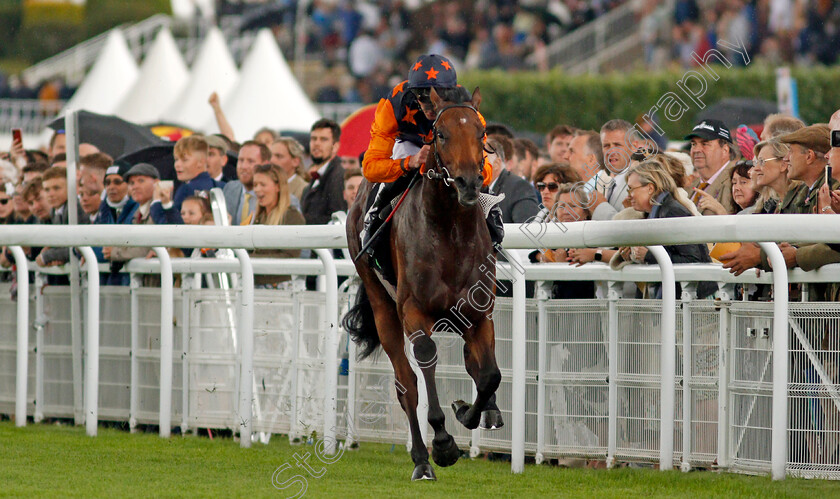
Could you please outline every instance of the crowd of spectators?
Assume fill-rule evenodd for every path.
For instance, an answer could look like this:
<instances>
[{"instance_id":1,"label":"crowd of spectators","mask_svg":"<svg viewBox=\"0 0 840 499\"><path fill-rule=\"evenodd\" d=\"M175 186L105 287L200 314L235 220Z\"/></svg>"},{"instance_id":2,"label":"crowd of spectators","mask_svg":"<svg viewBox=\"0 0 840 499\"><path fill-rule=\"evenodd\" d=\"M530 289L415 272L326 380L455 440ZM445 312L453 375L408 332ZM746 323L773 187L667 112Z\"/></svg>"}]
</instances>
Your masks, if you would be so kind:
<instances>
[{"instance_id":1,"label":"crowd of spectators","mask_svg":"<svg viewBox=\"0 0 840 499\"><path fill-rule=\"evenodd\" d=\"M508 70L526 70L525 57L541 50L550 42L605 13L626 0L600 0L583 2L578 0L530 1L502 0L452 0L424 3L418 8L409 8L406 2L395 0L380 2L354 2L335 0L316 0L309 5L307 12L306 51L310 58L320 59L327 69L325 83L316 93L316 101L373 103L406 74L408 67L396 61L411 60L410 53L443 53L458 66L468 69L502 68ZM296 36L295 4L288 2L288 13L272 26L284 53L293 53ZM342 75L350 75L352 84L342 85Z\"/></svg>"},{"instance_id":2,"label":"crowd of spectators","mask_svg":"<svg viewBox=\"0 0 840 499\"><path fill-rule=\"evenodd\" d=\"M582 219L600 220L775 213L840 213L840 153L831 144L831 130L840 129L840 111L831 118L831 124L806 125L792 116L772 115L767 118L760 137L744 125L732 132L721 122L705 119L685 136L687 152L662 150L641 128L619 118L607 121L599 130L581 130L569 125L558 125L547 134L544 150L527 138L516 138L503 124L488 126L488 160L492 167L491 191L507 196L501 205L504 223L522 223L535 218L565 223ZM207 136L193 135L180 139L173 148L176 179L162 180L156 166L117 162L91 144L81 144L76 203L67 200L65 161L66 139L60 131L53 136L46 151L26 150L16 141L0 162L0 224L65 224L74 203L79 223L110 224L327 224L353 202L362 176L356 164L338 157L341 129L331 120L321 119L312 125L308 149L291 137L281 137L265 129L240 145L224 134ZM530 255L534 262L563 262L579 265L595 261L608 262L615 267L630 263L654 263L644 248L606 248L596 249L542 248ZM789 265L809 270L840 260L840 252L828 245L796 245L781 244ZM111 273L103 278L105 284L128 284L126 276L119 272L125 260L154 256L150 248L97 248L97 254L111 265ZM745 244L715 258L738 274L752 268L769 269L766 257L756 245ZM710 262L709 248L702 245L666 247L674 262ZM62 265L70 259L68 251L54 248L27 248L28 256L40 266ZM228 211L227 220L214 220L206 193L216 187L222 189ZM230 154L238 154L235 178L226 178L215 158ZM831 184L826 186L825 166L834 166ZM294 256L298 254L282 251L254 256ZM837 290L825 289L813 296L833 297ZM270 279L260 285L279 285L288 279ZM4 251L0 263L11 265L11 255ZM190 255L191 249L173 250L174 256Z\"/></svg>"},{"instance_id":3,"label":"crowd of spectators","mask_svg":"<svg viewBox=\"0 0 840 499\"><path fill-rule=\"evenodd\" d=\"M355 2L340 0L316 0L308 4L305 43L307 58L320 60L324 67L321 86L314 90L313 100L322 102L374 103L400 80L408 69L402 61L411 60L410 53L442 53L464 70L500 68L509 71L532 69L526 65L526 59L533 54L544 54L544 48L559 37L593 20L629 0L600 0L585 2L577 0L518 1L514 0L449 0L424 3L418 8L409 8L405 1ZM840 44L840 3L824 0L676 0L673 11L664 8L659 0L634 0L645 49L645 63L649 69L661 69L674 65L689 67L697 65L691 53L701 54L716 46L717 40L742 41L752 59L775 65L786 63L807 64L832 64L837 61L837 48ZM67 100L75 90L60 79L27 83L20 75L0 75L0 98L52 100ZM297 2L280 2L281 15L266 18L285 54L294 54L297 37Z\"/></svg>"},{"instance_id":4,"label":"crowd of spectators","mask_svg":"<svg viewBox=\"0 0 840 499\"><path fill-rule=\"evenodd\" d=\"M335 121L322 119L312 125L308 150L293 137L281 137L264 128L251 140L238 144L225 135L192 135L178 139L173 152L175 179L161 179L160 168L148 163L130 164L113 158L87 143L81 143L76 202L68 199L66 160L66 138L63 130L55 132L45 150L24 150L20 141L14 140L9 152L0 154L0 224L68 224L70 209L76 209L78 224L124 225L128 224L245 225L252 224L275 225L328 224L334 212L346 211L355 198L362 176L359 168L346 168L337 155L341 129ZM105 247L93 249L101 263L109 264L111 269L102 276L102 285L129 285L128 275L120 271L127 260L156 256L151 247ZM65 265L71 258L68 248L25 248L27 257L41 267ZM256 285L262 288L287 288L292 284L288 276L257 276ZM213 256L213 249L170 248L171 257ZM220 219L213 213L210 190L219 188L228 212ZM288 258L300 256L301 251L279 250L251 252L254 258ZM236 178L226 178L218 158L227 158L230 153L237 156ZM15 264L11 253L4 248L0 254L0 265L7 268ZM146 286L159 285L159 277L149 276L143 279ZM50 284L66 284L65 276L50 276Z\"/></svg>"},{"instance_id":5,"label":"crowd of spectators","mask_svg":"<svg viewBox=\"0 0 840 499\"><path fill-rule=\"evenodd\" d=\"M685 67L696 66L691 53L702 54L714 47L719 39L733 43L742 42L753 59L773 66L781 64L830 65L837 62L837 48L840 44L840 3L826 0L678 0L669 19L656 0L645 0L640 8L642 34L646 45L645 55L648 68L659 69L674 61Z\"/></svg>"}]
</instances>

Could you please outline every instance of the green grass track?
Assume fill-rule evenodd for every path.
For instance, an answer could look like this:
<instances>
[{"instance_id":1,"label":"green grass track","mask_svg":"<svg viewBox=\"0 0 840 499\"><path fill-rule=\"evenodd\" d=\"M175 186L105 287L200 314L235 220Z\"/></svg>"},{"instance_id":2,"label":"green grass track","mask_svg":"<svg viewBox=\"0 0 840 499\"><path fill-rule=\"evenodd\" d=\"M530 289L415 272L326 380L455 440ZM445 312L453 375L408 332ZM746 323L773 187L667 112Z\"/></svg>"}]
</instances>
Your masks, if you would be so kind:
<instances>
[{"instance_id":1,"label":"green grass track","mask_svg":"<svg viewBox=\"0 0 840 499\"><path fill-rule=\"evenodd\" d=\"M153 434L136 434L100 427L98 438L87 438L83 427L32 424L18 429L10 421L0 422L0 496L44 497L291 497L302 490L303 480L292 478L298 475L306 477L305 497L443 497L447 498L544 497L670 497L802 497L817 498L840 497L840 482L793 479L773 483L769 478L710 472L662 472L650 469L623 468L614 470L562 469L558 467L527 465L523 474L511 475L509 463L463 459L451 468L434 467L439 481L414 483L408 481L413 467L403 445L363 444L359 450L347 451L332 465L319 462L313 445L290 446L286 437L275 436L268 446L256 443L249 449L242 449L230 438L176 437L164 440ZM314 478L296 464L295 455L311 454L306 462L322 477ZM274 488L271 475L287 464L276 476L275 483L289 482L287 489Z\"/></svg>"}]
</instances>

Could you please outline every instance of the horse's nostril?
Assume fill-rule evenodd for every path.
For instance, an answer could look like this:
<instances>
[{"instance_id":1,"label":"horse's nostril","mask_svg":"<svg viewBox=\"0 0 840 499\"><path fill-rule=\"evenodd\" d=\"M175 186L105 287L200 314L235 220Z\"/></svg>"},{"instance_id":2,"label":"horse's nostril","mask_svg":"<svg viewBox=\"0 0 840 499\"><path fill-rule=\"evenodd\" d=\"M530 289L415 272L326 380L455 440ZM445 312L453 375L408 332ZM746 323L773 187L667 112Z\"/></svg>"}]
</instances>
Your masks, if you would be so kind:
<instances>
[{"instance_id":1,"label":"horse's nostril","mask_svg":"<svg viewBox=\"0 0 840 499\"><path fill-rule=\"evenodd\" d=\"M467 183L465 179L464 178L459 176L455 178L455 182L458 187L465 187Z\"/></svg>"}]
</instances>

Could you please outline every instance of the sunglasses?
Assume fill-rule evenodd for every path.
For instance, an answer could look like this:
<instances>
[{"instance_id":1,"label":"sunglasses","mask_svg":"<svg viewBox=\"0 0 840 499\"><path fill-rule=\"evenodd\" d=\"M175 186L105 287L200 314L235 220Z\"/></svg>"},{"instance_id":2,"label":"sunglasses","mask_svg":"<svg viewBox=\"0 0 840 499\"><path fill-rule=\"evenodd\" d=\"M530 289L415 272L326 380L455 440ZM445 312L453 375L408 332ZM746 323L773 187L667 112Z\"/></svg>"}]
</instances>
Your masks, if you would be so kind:
<instances>
[{"instance_id":1,"label":"sunglasses","mask_svg":"<svg viewBox=\"0 0 840 499\"><path fill-rule=\"evenodd\" d=\"M117 178L106 179L104 182L105 187L106 186L115 185L121 185L126 182L121 178L117 177Z\"/></svg>"},{"instance_id":2,"label":"sunglasses","mask_svg":"<svg viewBox=\"0 0 840 499\"><path fill-rule=\"evenodd\" d=\"M543 182L537 182L536 185L538 191L542 191L547 188L550 192L556 192L559 188L559 184L555 182L551 182L547 183Z\"/></svg>"},{"instance_id":3,"label":"sunglasses","mask_svg":"<svg viewBox=\"0 0 840 499\"><path fill-rule=\"evenodd\" d=\"M830 143L831 147L840 147L840 130L832 130L831 132L831 136Z\"/></svg>"},{"instance_id":4,"label":"sunglasses","mask_svg":"<svg viewBox=\"0 0 840 499\"><path fill-rule=\"evenodd\" d=\"M4 199L0 199L0 205L4 206L8 204L11 200L11 198L6 198Z\"/></svg>"}]
</instances>

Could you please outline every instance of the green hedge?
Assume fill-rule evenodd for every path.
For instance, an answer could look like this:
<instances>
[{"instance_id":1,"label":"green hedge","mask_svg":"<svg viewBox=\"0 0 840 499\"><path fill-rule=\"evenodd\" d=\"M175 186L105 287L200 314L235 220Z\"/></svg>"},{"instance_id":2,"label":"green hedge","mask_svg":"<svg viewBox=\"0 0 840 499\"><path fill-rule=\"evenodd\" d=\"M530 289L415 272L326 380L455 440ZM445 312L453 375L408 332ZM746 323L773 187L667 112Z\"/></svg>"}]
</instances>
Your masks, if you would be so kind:
<instances>
[{"instance_id":1,"label":"green hedge","mask_svg":"<svg viewBox=\"0 0 840 499\"><path fill-rule=\"evenodd\" d=\"M49 57L70 47L81 41L83 34L83 20L84 8L78 5L62 2L35 2L29 1L24 3L23 10L22 26L16 38L17 56L33 61L37 61ZM38 82L28 82L33 85Z\"/></svg>"},{"instance_id":2,"label":"green hedge","mask_svg":"<svg viewBox=\"0 0 840 499\"><path fill-rule=\"evenodd\" d=\"M20 1L4 0L0 0L0 57L9 57L16 56L15 40L20 30L22 21L22 5Z\"/></svg>"},{"instance_id":3,"label":"green hedge","mask_svg":"<svg viewBox=\"0 0 840 499\"><path fill-rule=\"evenodd\" d=\"M86 37L92 37L121 24L137 22L159 13L171 15L171 0L86 0L85 11Z\"/></svg>"},{"instance_id":4,"label":"green hedge","mask_svg":"<svg viewBox=\"0 0 840 499\"><path fill-rule=\"evenodd\" d=\"M555 125L563 123L596 130L606 121L613 118L621 118L631 121L654 106L668 91L674 92L690 107L679 120L671 122L659 113L660 123L670 138L680 138L692 127L695 116L701 110L676 85L686 72L669 72L568 76L559 72L539 73L507 73L501 71L467 72L458 79L470 90L480 85L482 97L481 110L488 120L502 122L520 130L547 132ZM800 114L807 123L827 122L831 114L840 107L840 67L796 68L792 72L798 83ZM708 84L706 93L699 99L709 106L726 97L756 97L776 101L775 76L773 68L754 66L746 69L713 66L720 79L715 81L701 70Z\"/></svg>"}]
</instances>

